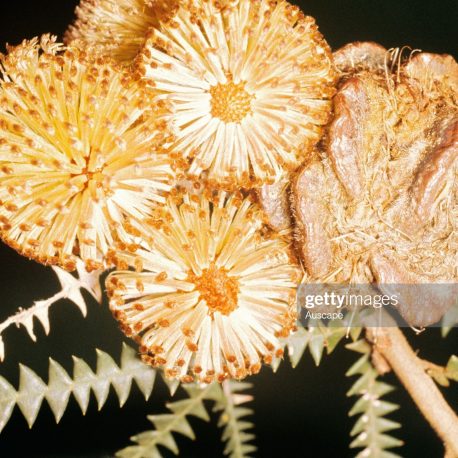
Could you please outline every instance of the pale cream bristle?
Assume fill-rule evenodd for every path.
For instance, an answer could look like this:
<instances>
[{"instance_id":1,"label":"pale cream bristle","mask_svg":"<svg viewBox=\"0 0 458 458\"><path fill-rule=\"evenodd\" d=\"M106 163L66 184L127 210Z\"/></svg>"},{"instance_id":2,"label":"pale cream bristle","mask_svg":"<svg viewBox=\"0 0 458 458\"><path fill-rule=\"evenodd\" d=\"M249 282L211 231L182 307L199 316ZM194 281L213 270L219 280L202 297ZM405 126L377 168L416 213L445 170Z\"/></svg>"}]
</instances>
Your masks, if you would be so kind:
<instances>
[{"instance_id":1,"label":"pale cream bristle","mask_svg":"<svg viewBox=\"0 0 458 458\"><path fill-rule=\"evenodd\" d=\"M280 237L265 238L260 236L263 226L258 208L251 202L233 195L204 193L193 195L187 194L169 199L167 206L171 222L150 226L146 231L156 242L151 250L138 250L134 255L124 251L116 253L113 259L118 265L135 267L137 258L141 259L143 271L117 270L107 278L107 288L111 297L110 306L122 329L128 336L141 335L141 350L146 353L145 361L155 366L163 367L167 376L190 382L196 380L205 383L230 377L239 379L259 371L263 362L271 362L282 355L281 337L286 337L294 327L296 319L295 288L301 277L301 270L291 254L288 241ZM140 292L135 285L140 279L144 288ZM186 237L190 230L196 235L191 241ZM183 248L184 241L191 249Z\"/></svg>"},{"instance_id":2,"label":"pale cream bristle","mask_svg":"<svg viewBox=\"0 0 458 458\"><path fill-rule=\"evenodd\" d=\"M172 140L166 120L169 113L163 102L156 103L152 92L115 65L110 59L91 57L84 52L73 48L64 48L45 35L39 44L37 38L10 50L1 60L2 81L0 91L0 234L4 241L24 255L46 264L56 264L73 271L77 255L84 260L88 270L102 268L107 251L118 242L135 247L140 235L139 223L153 211L155 206L163 204L167 194L175 180L174 161L165 148Z\"/></svg>"},{"instance_id":3,"label":"pale cream bristle","mask_svg":"<svg viewBox=\"0 0 458 458\"><path fill-rule=\"evenodd\" d=\"M192 0L179 8L171 22L160 21L159 25L151 29L148 40L136 60L137 70L144 79L162 93L162 98L173 103L177 141L174 147L191 161L189 174L199 178L206 171L211 187L249 188L278 180L286 170L297 168L320 138L323 126L327 123L331 109L331 98L334 93L335 72L331 63L330 52L313 19L305 16L298 8L286 2L251 1L223 2Z\"/></svg>"}]
</instances>

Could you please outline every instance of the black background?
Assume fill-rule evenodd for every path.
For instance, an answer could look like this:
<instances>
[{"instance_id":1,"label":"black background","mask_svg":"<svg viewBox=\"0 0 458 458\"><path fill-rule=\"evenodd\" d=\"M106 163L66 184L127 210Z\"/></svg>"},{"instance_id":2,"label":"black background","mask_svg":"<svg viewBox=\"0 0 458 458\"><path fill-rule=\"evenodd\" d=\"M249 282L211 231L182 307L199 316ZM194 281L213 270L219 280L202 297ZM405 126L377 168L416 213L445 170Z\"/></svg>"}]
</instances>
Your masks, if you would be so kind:
<instances>
[{"instance_id":1,"label":"black background","mask_svg":"<svg viewBox=\"0 0 458 458\"><path fill-rule=\"evenodd\" d=\"M332 356L326 357L319 368L315 368L308 353L294 371L288 363L283 363L275 376L268 368L251 380L253 385L258 457L313 457L334 458L355 456L348 449L348 434L354 422L346 415L354 400L344 397L352 382L343 375L357 356L339 347ZM56 426L51 412L45 401L34 427L31 431L17 408L0 437L0 457L109 457L116 450L128 444L129 436L150 427L145 415L164 411L164 405L168 398L166 388L158 381L150 401L146 403L136 387L124 407L120 409L113 391L100 414L93 396L85 419L73 398L60 424ZM433 52L458 54L458 5L457 1L371 0L310 0L301 4L305 12L315 17L323 33L334 50L350 41L361 40L377 41L386 47L407 45ZM122 338L104 303L101 307L89 299L88 317L84 319L77 308L63 301L52 308L51 315L51 334L47 337L37 324L37 343L33 343L23 329L10 328L5 333L7 359L0 366L0 374L17 387L19 362L27 364L47 381L48 355L58 361L71 373L71 355L81 356L93 366L96 346L116 357L120 352ZM61 36L72 18L76 0L24 0L15 2L0 0L0 44L13 44L48 31ZM22 258L5 246L0 245L0 322L21 306L28 307L34 300L47 297L58 290L57 282L51 270ZM401 409L390 417L403 423L403 428L396 434L407 443L399 452L404 456L434 458L443 456L442 446L403 390L399 388L388 399L402 404ZM223 449L215 422L207 424L199 420L191 420L198 439L196 443L178 436L177 440L184 457L221 457ZM415 348L420 348L422 356L444 365L450 353L458 353L458 332L454 331L446 340L441 339L438 330L429 330L417 337L408 329L408 335ZM456 385L445 392L451 403L458 408L458 391ZM397 383L393 376L387 376L388 381Z\"/></svg>"}]
</instances>

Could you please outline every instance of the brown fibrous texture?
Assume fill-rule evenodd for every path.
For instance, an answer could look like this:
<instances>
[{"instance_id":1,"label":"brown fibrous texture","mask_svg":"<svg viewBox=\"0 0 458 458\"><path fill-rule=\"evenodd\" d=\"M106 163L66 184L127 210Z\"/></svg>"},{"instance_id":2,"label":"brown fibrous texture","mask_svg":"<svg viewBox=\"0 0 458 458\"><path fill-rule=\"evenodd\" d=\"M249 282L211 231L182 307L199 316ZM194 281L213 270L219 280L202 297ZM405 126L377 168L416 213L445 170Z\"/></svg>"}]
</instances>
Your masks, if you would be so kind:
<instances>
[{"instance_id":1,"label":"brown fibrous texture","mask_svg":"<svg viewBox=\"0 0 458 458\"><path fill-rule=\"evenodd\" d=\"M381 49L365 47L373 51L372 58L359 59L359 64L352 67L356 48L348 46L349 62L340 61L341 68L347 70L342 76L339 90L334 99L334 118L328 129L323 147L304 166L293 182L293 208L295 217L297 245L310 282L372 283L387 284L425 284L452 283L457 281L457 247L458 196L457 175L458 137L458 103L457 98L458 66L451 56L422 53L414 55L402 64L399 53L389 54L383 71L373 71L373 62L381 62ZM423 326L437 322L456 299L455 290L451 288L436 294L434 289L423 297L404 294L399 313L412 325Z\"/></svg>"}]
</instances>

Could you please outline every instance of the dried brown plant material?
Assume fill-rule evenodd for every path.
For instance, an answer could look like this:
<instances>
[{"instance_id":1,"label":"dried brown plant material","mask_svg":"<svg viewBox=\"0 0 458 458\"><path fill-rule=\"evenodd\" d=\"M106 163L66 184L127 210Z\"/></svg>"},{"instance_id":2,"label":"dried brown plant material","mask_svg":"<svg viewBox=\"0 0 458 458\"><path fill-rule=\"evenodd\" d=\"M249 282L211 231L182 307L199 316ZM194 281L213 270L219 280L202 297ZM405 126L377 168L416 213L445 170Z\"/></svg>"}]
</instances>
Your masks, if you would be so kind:
<instances>
[{"instance_id":1,"label":"dried brown plant material","mask_svg":"<svg viewBox=\"0 0 458 458\"><path fill-rule=\"evenodd\" d=\"M240 379L259 371L263 362L270 364L274 358L282 355L281 337L286 337L295 326L296 318L295 292L302 273L291 251L290 242L282 237L266 235L259 207L240 195L202 193L170 197L166 214L151 224L148 233L153 242L151 250L138 249L134 254L127 251L117 253L113 258L119 268L107 278L107 287L110 297L110 306L123 331L139 341L145 361L155 366L163 367L167 376L186 382L198 380L207 384L215 380L220 382L228 377ZM130 265L135 271L126 270Z\"/></svg>"},{"instance_id":2,"label":"dried brown plant material","mask_svg":"<svg viewBox=\"0 0 458 458\"><path fill-rule=\"evenodd\" d=\"M158 25L160 21L166 22L173 17L178 7L178 0L81 0L75 11L77 18L74 24L70 26L65 35L65 43L70 44L77 41L79 46L84 47L88 45L96 47L101 54L110 56L118 61L126 64L131 63L144 43L149 29Z\"/></svg>"},{"instance_id":3,"label":"dried brown plant material","mask_svg":"<svg viewBox=\"0 0 458 458\"><path fill-rule=\"evenodd\" d=\"M296 178L293 184L293 208L295 212L295 230L297 243L304 266L308 274L314 277L319 278L327 274L331 266L332 260L331 245L323 229L329 216L325 201L321 197L327 185L323 171L323 165L319 160L315 159L307 163L300 174Z\"/></svg>"},{"instance_id":4,"label":"dried brown plant material","mask_svg":"<svg viewBox=\"0 0 458 458\"><path fill-rule=\"evenodd\" d=\"M166 120L169 113L163 102L156 102L151 91L115 65L110 59L91 57L84 52L70 47L66 49L47 36L26 42L1 57L0 113L0 236L8 244L22 254L45 264L56 264L73 271L78 256L85 262L88 271L102 267L107 250L116 244L129 245L138 243L139 227L143 219L150 215L156 205L164 203L168 192L175 180L175 167L171 155L163 148L172 141Z\"/></svg>"},{"instance_id":5,"label":"dried brown plant material","mask_svg":"<svg viewBox=\"0 0 458 458\"><path fill-rule=\"evenodd\" d=\"M314 20L286 1L250 1L224 2L192 0L179 9L172 22L153 29L143 51L137 60L138 72L173 104L177 139L175 148L190 160L190 174L198 177L206 170L212 186L249 188L278 180L287 169L295 169L302 163L321 136L324 125L328 122L331 106L330 99L334 93L335 74L328 45L318 31Z\"/></svg>"},{"instance_id":6,"label":"dried brown plant material","mask_svg":"<svg viewBox=\"0 0 458 458\"><path fill-rule=\"evenodd\" d=\"M348 77L355 73L365 70L372 72L385 73L386 64L390 57L389 52L382 46L373 42L354 42L344 46L333 53L333 59L335 67L340 73L340 84ZM286 175L277 182L271 185L264 185L256 191L259 202L265 213L267 222L272 229L278 232L292 229L290 197L290 188L291 176ZM312 263L318 265L326 257L320 254L320 245L327 253L328 249L323 240L319 240L315 233L316 247L313 254L302 253L304 257L308 259L307 265L313 269ZM356 118L348 117L347 122L357 122ZM357 138L346 139L347 142L358 142ZM302 227L298 232L303 234L306 228ZM345 97L342 93L335 97ZM301 219L296 223L301 226ZM313 199L312 195L307 197Z\"/></svg>"},{"instance_id":7,"label":"dried brown plant material","mask_svg":"<svg viewBox=\"0 0 458 458\"><path fill-rule=\"evenodd\" d=\"M416 54L404 64L382 73L372 73L362 70L344 82L335 98L335 118L329 127L326 152L321 152L305 165L293 184L294 208L297 224L298 248L311 281L322 282L433 284L457 282L458 216L458 186L457 175L458 141L458 104L456 88L458 83L458 64L449 56ZM405 297L400 312L411 325L423 326L437 322L455 299L451 293L442 295L433 287L430 297L416 300Z\"/></svg>"},{"instance_id":8,"label":"dried brown plant material","mask_svg":"<svg viewBox=\"0 0 458 458\"><path fill-rule=\"evenodd\" d=\"M265 185L256 190L257 200L264 213L266 222L274 231L279 232L290 231L292 224L290 202L290 192L289 188L290 184L290 176L285 174L278 182L271 185Z\"/></svg>"},{"instance_id":9,"label":"dried brown plant material","mask_svg":"<svg viewBox=\"0 0 458 458\"><path fill-rule=\"evenodd\" d=\"M343 74L353 74L364 70L372 72L384 72L387 59L387 50L382 46L374 42L353 42L344 46L333 53L333 58L336 68Z\"/></svg>"}]
</instances>

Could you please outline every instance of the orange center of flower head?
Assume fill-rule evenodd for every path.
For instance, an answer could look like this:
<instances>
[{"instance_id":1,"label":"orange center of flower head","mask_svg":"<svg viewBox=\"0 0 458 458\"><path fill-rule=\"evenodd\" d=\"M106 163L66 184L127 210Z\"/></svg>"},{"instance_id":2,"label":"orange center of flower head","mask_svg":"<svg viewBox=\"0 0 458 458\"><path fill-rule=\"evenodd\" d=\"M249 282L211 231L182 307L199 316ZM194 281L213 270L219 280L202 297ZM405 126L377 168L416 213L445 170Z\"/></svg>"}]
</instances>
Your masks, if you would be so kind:
<instances>
[{"instance_id":1,"label":"orange center of flower head","mask_svg":"<svg viewBox=\"0 0 458 458\"><path fill-rule=\"evenodd\" d=\"M75 173L71 175L71 180L73 184L79 183L81 190L86 189L91 181L95 182L97 187L102 187L104 182L106 178L103 172L103 167L98 167L90 166L90 157L86 158L86 163L79 173Z\"/></svg>"},{"instance_id":2,"label":"orange center of flower head","mask_svg":"<svg viewBox=\"0 0 458 458\"><path fill-rule=\"evenodd\" d=\"M242 121L251 111L251 102L254 97L245 90L245 82L241 82L237 84L236 84L231 81L225 84L218 84L210 88L211 102L211 114L226 123Z\"/></svg>"},{"instance_id":3,"label":"orange center of flower head","mask_svg":"<svg viewBox=\"0 0 458 458\"><path fill-rule=\"evenodd\" d=\"M226 269L222 268L218 268L212 263L209 268L203 270L201 276L190 275L190 280L194 283L196 288L200 293L200 299L204 300L209 309L209 313L219 312L224 315L228 315L238 307L238 297L239 285L237 279L228 275Z\"/></svg>"}]
</instances>

